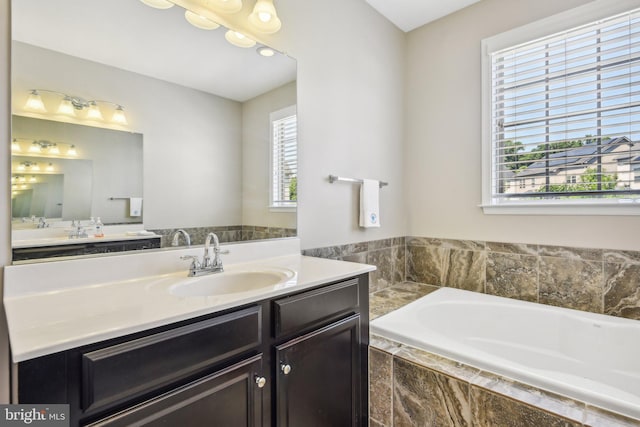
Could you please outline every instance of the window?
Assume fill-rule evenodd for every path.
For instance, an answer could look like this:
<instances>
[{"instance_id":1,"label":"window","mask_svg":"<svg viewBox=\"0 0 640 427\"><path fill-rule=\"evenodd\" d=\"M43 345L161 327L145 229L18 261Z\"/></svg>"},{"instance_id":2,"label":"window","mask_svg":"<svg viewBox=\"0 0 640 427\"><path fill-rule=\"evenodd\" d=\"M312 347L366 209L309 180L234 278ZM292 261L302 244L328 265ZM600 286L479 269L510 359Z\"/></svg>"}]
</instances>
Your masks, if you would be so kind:
<instances>
[{"instance_id":1,"label":"window","mask_svg":"<svg viewBox=\"0 0 640 427\"><path fill-rule=\"evenodd\" d=\"M297 203L297 118L295 105L272 113L270 117L271 123L271 174L270 207L279 210L287 210L296 207Z\"/></svg>"},{"instance_id":2,"label":"window","mask_svg":"<svg viewBox=\"0 0 640 427\"><path fill-rule=\"evenodd\" d=\"M612 3L621 7L640 6L640 2L622 0L615 2L598 2L483 41L483 126L483 207L487 213L547 213L551 214L594 213L640 214L640 186L629 172L632 160L640 155L640 9L611 11ZM524 191L513 183L530 178L531 185Z\"/></svg>"}]
</instances>

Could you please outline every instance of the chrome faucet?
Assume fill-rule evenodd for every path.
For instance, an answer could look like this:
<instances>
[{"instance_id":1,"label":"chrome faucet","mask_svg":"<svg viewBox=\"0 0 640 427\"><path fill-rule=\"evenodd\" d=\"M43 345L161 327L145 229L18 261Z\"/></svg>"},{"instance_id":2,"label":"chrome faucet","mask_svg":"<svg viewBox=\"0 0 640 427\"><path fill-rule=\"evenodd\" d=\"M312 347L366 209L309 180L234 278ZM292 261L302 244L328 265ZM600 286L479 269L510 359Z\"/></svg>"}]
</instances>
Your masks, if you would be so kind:
<instances>
[{"instance_id":1,"label":"chrome faucet","mask_svg":"<svg viewBox=\"0 0 640 427\"><path fill-rule=\"evenodd\" d=\"M46 222L46 218L44 217L40 217L39 220L39 224L38 222L37 228L45 228L49 227L50 224Z\"/></svg>"},{"instance_id":2,"label":"chrome faucet","mask_svg":"<svg viewBox=\"0 0 640 427\"><path fill-rule=\"evenodd\" d=\"M181 229L179 229L174 233L172 241L171 246L175 246L174 247L179 245L179 239L181 235L182 235L185 241L186 246L189 247L191 246L190 236L189 235L185 230Z\"/></svg>"},{"instance_id":3,"label":"chrome faucet","mask_svg":"<svg viewBox=\"0 0 640 427\"><path fill-rule=\"evenodd\" d=\"M197 256L188 255L186 256L182 256L181 259L188 259L192 261L189 270L188 277L200 276L208 274L223 272L223 266L220 258L220 254L226 254L230 251L221 251L218 236L214 233L209 233L206 238L204 246L204 254L202 262L199 261ZM213 239L213 257L210 253L211 242Z\"/></svg>"}]
</instances>

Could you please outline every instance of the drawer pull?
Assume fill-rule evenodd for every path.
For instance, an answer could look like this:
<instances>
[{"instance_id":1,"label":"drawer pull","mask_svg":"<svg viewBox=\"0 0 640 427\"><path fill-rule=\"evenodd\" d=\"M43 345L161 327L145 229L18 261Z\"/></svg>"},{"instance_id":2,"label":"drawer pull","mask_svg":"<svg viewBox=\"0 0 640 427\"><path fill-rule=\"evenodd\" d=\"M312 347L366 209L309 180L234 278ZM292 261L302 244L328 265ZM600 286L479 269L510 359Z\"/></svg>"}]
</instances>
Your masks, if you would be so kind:
<instances>
[{"instance_id":1,"label":"drawer pull","mask_svg":"<svg viewBox=\"0 0 640 427\"><path fill-rule=\"evenodd\" d=\"M288 364L281 364L281 371L282 371L284 375L288 375L291 371L291 366Z\"/></svg>"},{"instance_id":2,"label":"drawer pull","mask_svg":"<svg viewBox=\"0 0 640 427\"><path fill-rule=\"evenodd\" d=\"M257 383L258 388L263 388L266 384L267 381L265 377L257 376L255 378L256 385Z\"/></svg>"}]
</instances>

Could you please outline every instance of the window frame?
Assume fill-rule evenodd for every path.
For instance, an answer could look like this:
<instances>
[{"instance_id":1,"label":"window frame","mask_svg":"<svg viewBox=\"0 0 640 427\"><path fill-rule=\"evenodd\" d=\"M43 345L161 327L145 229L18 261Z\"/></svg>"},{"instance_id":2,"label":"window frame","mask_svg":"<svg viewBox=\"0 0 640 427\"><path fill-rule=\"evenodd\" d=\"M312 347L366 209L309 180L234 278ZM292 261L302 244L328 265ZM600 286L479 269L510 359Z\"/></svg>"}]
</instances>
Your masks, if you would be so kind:
<instances>
[{"instance_id":1,"label":"window frame","mask_svg":"<svg viewBox=\"0 0 640 427\"><path fill-rule=\"evenodd\" d=\"M276 142L275 140L274 123L287 117L294 115L296 116L296 127L297 125L297 105L292 105L287 107L274 111L269 114L269 127L270 131L269 142L270 140L269 149L269 210L272 212L296 212L297 208L297 201L284 204L279 202L275 202L274 191L274 169L275 165L274 158L274 146ZM296 157L297 155L297 134L296 136Z\"/></svg>"},{"instance_id":2,"label":"window frame","mask_svg":"<svg viewBox=\"0 0 640 427\"><path fill-rule=\"evenodd\" d=\"M551 35L640 7L640 0L597 0L590 3L508 31L485 39L481 40L482 72L482 201L480 206L485 214L564 215L640 215L640 199L577 199L567 200L557 199L510 202L493 197L492 182L495 173L493 169L492 112L492 53Z\"/></svg>"}]
</instances>

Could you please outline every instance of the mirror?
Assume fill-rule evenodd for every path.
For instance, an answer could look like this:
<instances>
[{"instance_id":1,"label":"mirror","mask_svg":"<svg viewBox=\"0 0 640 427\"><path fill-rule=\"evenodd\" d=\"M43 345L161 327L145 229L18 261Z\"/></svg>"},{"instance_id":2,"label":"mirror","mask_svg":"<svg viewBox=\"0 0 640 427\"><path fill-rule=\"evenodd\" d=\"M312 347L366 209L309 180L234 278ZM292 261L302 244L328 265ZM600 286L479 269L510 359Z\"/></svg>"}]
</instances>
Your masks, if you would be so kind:
<instances>
[{"instance_id":1,"label":"mirror","mask_svg":"<svg viewBox=\"0 0 640 427\"><path fill-rule=\"evenodd\" d=\"M186 229L194 244L201 244L210 230L218 234L222 242L296 236L296 199L282 204L272 193L277 190L295 194L296 157L285 162L288 185L273 183L273 164L278 164L272 148L274 118L281 111L296 111L296 60L280 53L268 58L258 54L256 47L245 49L230 45L224 38L225 28L207 31L195 28L184 19L184 9L176 6L166 10L153 9L138 1L88 2L84 0L21 0L12 2L12 138L27 145L37 141L55 142L61 146L76 145L78 151L93 144L100 149L96 157L87 155L72 159L57 158L65 172L42 174L48 178L13 200L14 234L25 225L21 218L78 219L101 216L108 224L133 224L162 236L162 246L167 248L176 229ZM58 110L65 96L97 101L103 119L89 118L88 108L76 109L72 117ZM33 89L38 89L48 111L40 112L24 108ZM113 141L134 138L141 148L136 154L118 149ZM143 198L142 216L130 216L127 198ZM34 159L23 152L13 152L12 165ZM126 124L111 119L120 105L126 117ZM85 133L81 141L69 136L79 129ZM90 137L91 131L110 136ZM51 158L41 154L43 166Z\"/></svg>"}]
</instances>

